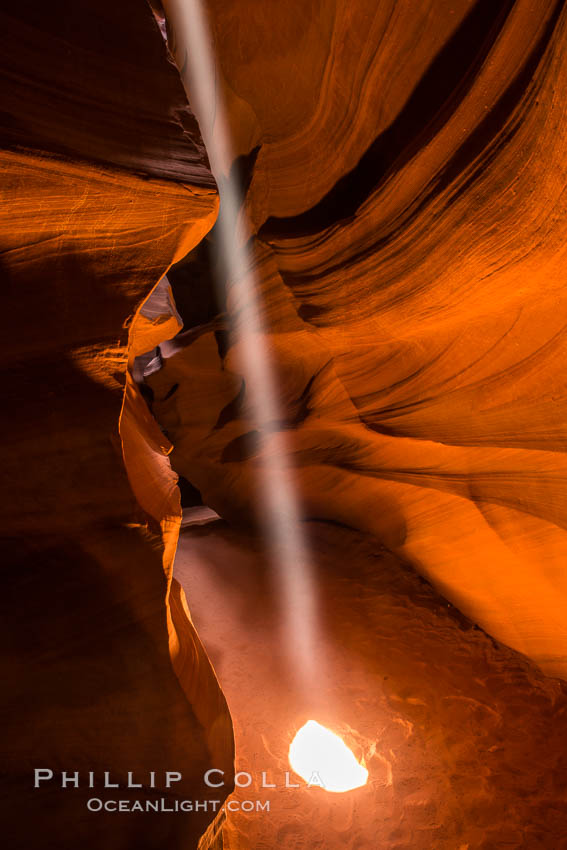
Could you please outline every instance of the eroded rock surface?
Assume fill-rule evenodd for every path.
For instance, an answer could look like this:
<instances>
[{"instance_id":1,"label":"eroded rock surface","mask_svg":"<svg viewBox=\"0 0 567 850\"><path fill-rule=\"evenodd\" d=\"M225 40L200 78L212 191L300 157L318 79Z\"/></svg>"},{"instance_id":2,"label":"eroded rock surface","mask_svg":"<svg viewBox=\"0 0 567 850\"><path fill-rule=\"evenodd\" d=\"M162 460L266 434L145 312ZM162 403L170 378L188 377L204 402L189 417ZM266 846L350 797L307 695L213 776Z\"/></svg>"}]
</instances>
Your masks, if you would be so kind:
<instances>
[{"instance_id":1,"label":"eroded rock surface","mask_svg":"<svg viewBox=\"0 0 567 850\"><path fill-rule=\"evenodd\" d=\"M565 13L563 2L429 3L312 2L274 8L242 1L208 4L236 149L249 168L246 207L255 234L253 264L281 394L282 426L288 433L306 516L339 521L374 536L421 572L470 617L502 641L531 656L549 674L566 676L565 406L565 167L566 132L560 93L566 80ZM175 443L174 466L201 490L207 503L225 517L247 518L253 503L253 471L272 444L269 432L251 440L255 427L247 412L247 395L236 347L228 348L212 330L170 361L156 382L156 412ZM244 310L238 281L228 286L228 310Z\"/></svg>"},{"instance_id":2,"label":"eroded rock surface","mask_svg":"<svg viewBox=\"0 0 567 850\"><path fill-rule=\"evenodd\" d=\"M178 492L166 456L168 447L126 369L142 339L150 346L179 329L135 313L169 266L202 239L215 220L218 198L198 129L151 10L145 3L125 2L113 7L95 2L42 4L25 2L2 12L2 187L2 385L4 424L2 555L4 587L2 595L3 769L7 783L3 820L3 841L15 848L194 848L214 813L162 814L88 813L88 798L207 799L202 777L212 761L220 761L231 778L233 747L230 717L218 683L189 618L181 589L171 582L172 558L181 515ZM52 769L55 780L35 790L33 769ZM61 789L61 771L80 773L80 788ZM165 787L164 770L180 771L184 778L173 790ZM101 791L105 770L121 789ZM129 770L143 790L124 790ZM151 770L156 772L156 789L149 789ZM92 770L96 789L87 788ZM127 390L119 435L125 381Z\"/></svg>"},{"instance_id":3,"label":"eroded rock surface","mask_svg":"<svg viewBox=\"0 0 567 850\"><path fill-rule=\"evenodd\" d=\"M150 8L130 0L113 9L89 3L23 3L1 16L9 85L3 87L5 216L2 259L5 284L3 386L7 425L4 623L9 711L3 724L13 801L4 833L11 846L194 847L211 816L85 817L86 789L41 795L30 787L33 767L102 772L116 763L123 772L175 761L187 779L178 794L203 798L202 772L212 764L232 774L232 739L228 710L170 571L180 519L179 493L166 455L204 502L235 525L251 524L258 508L257 471L275 447L274 430L286 434L303 516L355 528L312 543L325 567L320 583L331 665L343 679L326 688L338 707L327 723L351 723L373 772L373 783L338 806L300 792L302 811L277 822L233 818L225 840L232 847L374 846L377 835L394 850L565 847L564 685L488 638L486 632L535 660L547 673L565 676L565 382L565 124L560 100L566 74L564 4L558 0L434 3L315 0L282 4L208 2L235 149L243 168L252 262L277 382L282 418L263 429L253 418L239 351L227 335L231 314L247 310L238 279L210 298L214 275L198 252L197 297L176 305L188 323L161 370L147 380L160 430L126 367L178 329L172 316L149 317L136 309L165 271L204 238L216 216L217 194L197 128ZM215 604L201 622L236 709L241 766L258 768L262 748L283 768L288 738L304 718L298 693L283 690L262 640L274 602L261 557L236 590L224 564L218 594L201 574ZM486 633L463 621L410 571L420 571ZM232 668L218 651L220 611L226 618ZM272 699L252 705L245 689L259 690L257 674ZM227 594L239 602L238 616L221 608ZM238 562L233 540L220 554ZM249 534L235 548L253 549ZM249 656L254 633L261 651ZM265 719L276 701L280 715Z\"/></svg>"},{"instance_id":4,"label":"eroded rock surface","mask_svg":"<svg viewBox=\"0 0 567 850\"><path fill-rule=\"evenodd\" d=\"M273 10L246 1L208 5L252 233L250 255L265 331L257 356L267 351L275 367L281 415L277 421L258 423L240 346L225 333L231 321L244 321L249 290L241 280L226 280L217 316L185 313L194 327L173 345L161 371L152 374L153 410L173 443L172 464L231 526L253 525L260 509L258 474L286 439L303 517L348 526L357 534L326 525L310 539L322 620L311 693L287 680L288 649L274 636L283 603L270 579L269 538L259 544L228 530L186 531L176 562L181 583L198 594L196 619L227 691L236 726L238 767L257 775L266 763L284 772L291 737L310 716L344 734L370 767L370 785L341 798L306 789L260 793L276 803L275 814L231 814L225 841L232 850L256 846L487 850L506 847L530 850L565 846L565 685L559 678L567 676L565 497L565 251L565 129L558 92L565 81L565 9L556 2L450 3L299 3ZM413 570L429 578L436 590L420 582ZM443 596L471 618L462 618Z\"/></svg>"}]
</instances>

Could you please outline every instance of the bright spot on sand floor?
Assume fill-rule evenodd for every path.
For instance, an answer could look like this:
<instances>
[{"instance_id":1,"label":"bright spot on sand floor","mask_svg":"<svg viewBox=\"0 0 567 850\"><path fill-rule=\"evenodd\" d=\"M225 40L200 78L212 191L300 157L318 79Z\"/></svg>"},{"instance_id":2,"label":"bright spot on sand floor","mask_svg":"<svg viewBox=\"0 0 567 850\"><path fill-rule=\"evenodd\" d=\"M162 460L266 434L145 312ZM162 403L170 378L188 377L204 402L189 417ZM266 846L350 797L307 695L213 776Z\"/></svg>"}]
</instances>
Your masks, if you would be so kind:
<instances>
[{"instance_id":1,"label":"bright spot on sand floor","mask_svg":"<svg viewBox=\"0 0 567 850\"><path fill-rule=\"evenodd\" d=\"M367 783L368 771L358 763L354 755L340 737L314 720L309 720L296 734L289 748L289 761L292 769L310 785L321 787L330 792L345 792L359 787Z\"/></svg>"}]
</instances>

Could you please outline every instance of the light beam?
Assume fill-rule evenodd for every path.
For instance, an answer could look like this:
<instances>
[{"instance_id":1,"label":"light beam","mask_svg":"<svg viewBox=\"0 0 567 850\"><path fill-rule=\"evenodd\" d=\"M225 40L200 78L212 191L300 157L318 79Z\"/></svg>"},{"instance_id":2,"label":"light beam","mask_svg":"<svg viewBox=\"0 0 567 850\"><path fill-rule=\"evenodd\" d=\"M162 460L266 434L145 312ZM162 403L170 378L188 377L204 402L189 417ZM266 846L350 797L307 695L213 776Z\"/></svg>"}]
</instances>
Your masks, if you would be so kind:
<instances>
[{"instance_id":1,"label":"light beam","mask_svg":"<svg viewBox=\"0 0 567 850\"><path fill-rule=\"evenodd\" d=\"M262 317L257 283L252 267L252 258L247 243L249 232L243 208L243 195L236 176L229 177L234 159L211 36L200 0L163 0L170 43L193 110L198 120L220 196L220 209L217 227L221 254L229 285L228 310L235 355L246 385L246 401L255 429L260 435L256 462L262 519L280 603L280 624L282 628L282 650L286 653L291 670L308 684L314 673L317 615L309 549L302 526L297 490L294 484L289 443L281 428L282 417L267 335Z\"/></svg>"}]
</instances>

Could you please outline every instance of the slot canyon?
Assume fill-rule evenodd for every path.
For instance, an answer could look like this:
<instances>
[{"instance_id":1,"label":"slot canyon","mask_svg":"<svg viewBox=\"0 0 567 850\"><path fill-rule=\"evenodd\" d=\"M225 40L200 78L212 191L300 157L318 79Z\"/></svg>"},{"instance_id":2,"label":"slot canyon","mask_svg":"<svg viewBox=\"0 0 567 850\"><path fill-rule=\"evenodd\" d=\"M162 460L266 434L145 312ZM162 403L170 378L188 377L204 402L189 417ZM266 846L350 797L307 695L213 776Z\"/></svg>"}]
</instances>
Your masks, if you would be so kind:
<instances>
[{"instance_id":1,"label":"slot canyon","mask_svg":"<svg viewBox=\"0 0 567 850\"><path fill-rule=\"evenodd\" d=\"M563 0L123 0L115 5L87 0L21 0L1 8L3 433L2 618L2 838L11 850L555 850L567 850L567 11Z\"/></svg>"}]
</instances>

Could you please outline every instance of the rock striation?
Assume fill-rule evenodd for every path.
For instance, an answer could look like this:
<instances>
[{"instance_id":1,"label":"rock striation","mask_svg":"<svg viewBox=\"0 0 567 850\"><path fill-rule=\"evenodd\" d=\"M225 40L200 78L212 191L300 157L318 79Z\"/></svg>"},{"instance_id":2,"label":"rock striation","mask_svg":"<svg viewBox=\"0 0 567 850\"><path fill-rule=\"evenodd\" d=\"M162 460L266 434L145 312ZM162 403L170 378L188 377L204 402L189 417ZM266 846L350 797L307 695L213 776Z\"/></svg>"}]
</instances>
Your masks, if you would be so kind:
<instances>
[{"instance_id":1,"label":"rock striation","mask_svg":"<svg viewBox=\"0 0 567 850\"><path fill-rule=\"evenodd\" d=\"M495 637L533 658L547 674L567 676L565 487L566 393L562 365L565 358L565 151L567 142L560 95L566 79L566 16L563 2L431 3L310 2L274 9L239 0L228 5L212 0L208 5L236 154L247 167L245 206L253 233L252 268L261 297L269 349L277 367L283 411L280 426L288 435L306 517L336 521L372 535L429 579L452 602ZM154 377L155 410L174 442L173 464L221 515L243 521L254 505L253 469L273 443L268 432L250 441L255 426L247 416L247 392L236 346L219 350L217 330L201 334ZM229 310L243 310L239 282L231 282L225 297Z\"/></svg>"},{"instance_id":2,"label":"rock striation","mask_svg":"<svg viewBox=\"0 0 567 850\"><path fill-rule=\"evenodd\" d=\"M194 848L215 816L212 810L158 815L88 812L89 798L204 800L212 794L201 778L213 761L225 768L229 792L233 755L232 727L226 703L189 616L183 592L172 579L172 562L181 515L176 479L167 459L168 446L129 373L136 354L175 333L180 326L158 316L148 319L138 308L172 263L200 241L214 222L219 201L199 131L149 5L128 0L113 8L95 2L43 4L26 1L2 12L2 211L2 385L3 389L2 656L6 703L2 711L3 764L9 797L3 819L3 838L12 847L27 850L38 847ZM94 775L95 787L61 788L61 772ZM35 768L53 771L56 780L34 789ZM128 771L145 778L142 791L125 789ZM99 790L106 770L121 787L118 791ZM184 780L167 789L163 771L179 771ZM150 788L150 771L158 776L155 789Z\"/></svg>"},{"instance_id":3,"label":"rock striation","mask_svg":"<svg viewBox=\"0 0 567 850\"><path fill-rule=\"evenodd\" d=\"M140 796L124 787L130 770L137 776L164 767L184 774L174 793L162 780L139 793L151 799L223 799L232 787L234 749L228 707L190 616L183 586L199 600L198 620L235 712L240 764L255 769L266 752L284 770L286 743L311 706L284 680L271 616L278 603L253 526L259 517L258 470L285 443L316 567L326 649L335 678L325 684L330 723L358 723L357 745L371 767L372 783L341 807L300 794L271 822L235 815L223 831L226 850L326 845L421 850L563 849L565 845L565 683L567 675L565 457L565 153L567 142L561 96L567 76L566 13L563 0L384 0L293 0L285 4L206 0L218 64L217 94L226 105L235 157L231 179L241 181L243 222L263 326L262 345L274 365L281 417L266 424L253 418L250 382L230 326L250 308L241 279L218 279L217 191L199 130L167 48L168 30L160 3L24 2L2 13L2 219L4 447L3 596L4 763L11 794L3 832L11 847L218 848L223 824L212 810L154 817L89 813L92 788L33 787L33 769L116 775L123 800ZM217 512L233 529L185 530L177 581L171 576L182 512L177 473L189 498ZM224 790L204 788L202 775L212 765L226 772ZM163 356L163 366L141 382L140 365Z\"/></svg>"}]
</instances>

